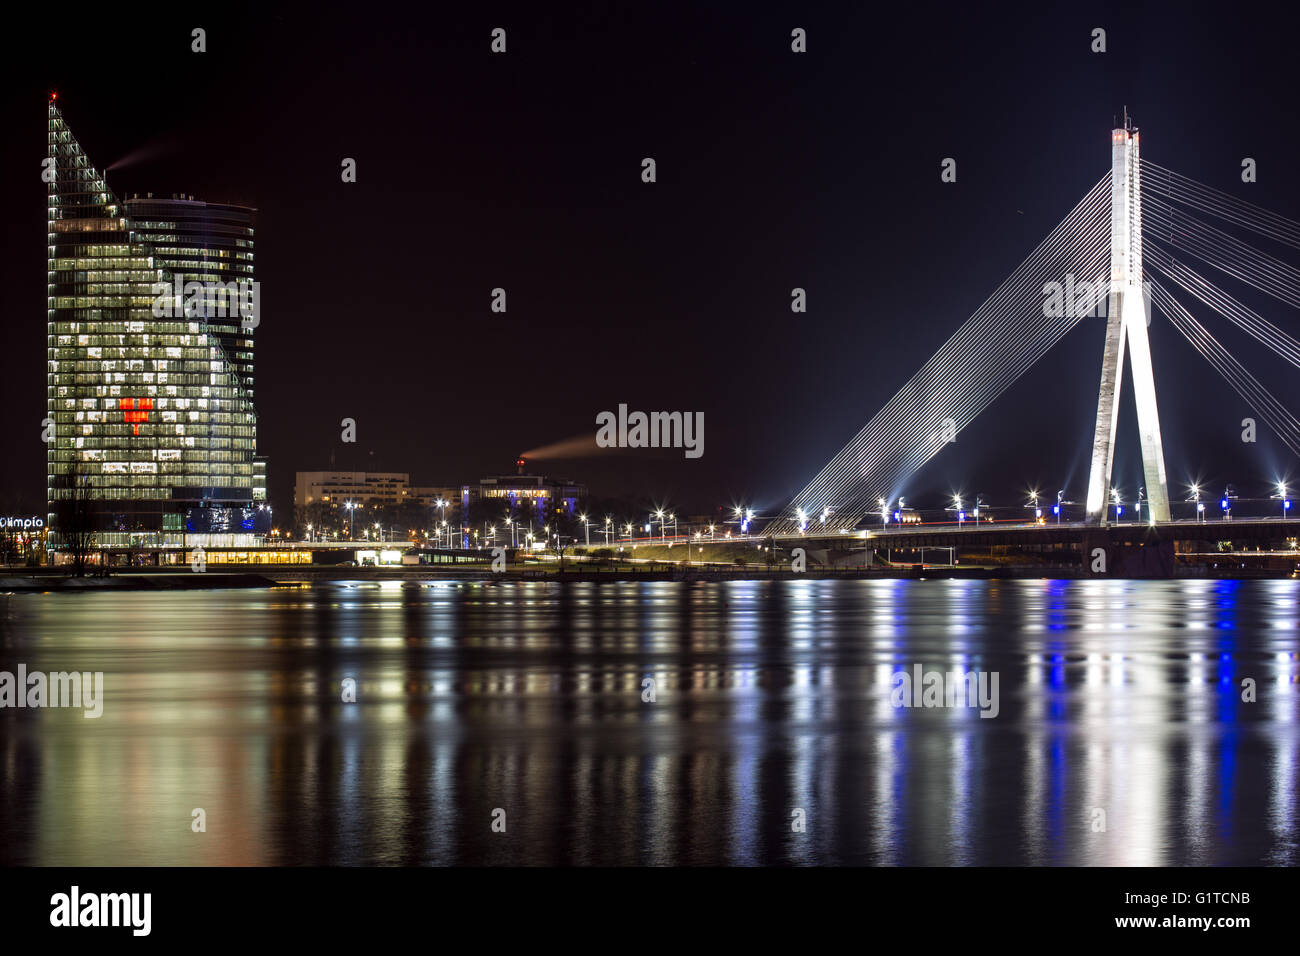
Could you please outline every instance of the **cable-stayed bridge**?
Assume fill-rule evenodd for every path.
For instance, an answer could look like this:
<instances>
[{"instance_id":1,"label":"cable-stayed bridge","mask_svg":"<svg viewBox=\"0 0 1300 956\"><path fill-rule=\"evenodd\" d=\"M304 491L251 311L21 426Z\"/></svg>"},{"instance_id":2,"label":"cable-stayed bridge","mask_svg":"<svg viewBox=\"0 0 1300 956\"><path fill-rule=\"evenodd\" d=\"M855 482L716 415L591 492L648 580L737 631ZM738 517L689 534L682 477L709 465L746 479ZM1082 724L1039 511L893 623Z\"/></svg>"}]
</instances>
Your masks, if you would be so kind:
<instances>
[{"instance_id":1,"label":"cable-stayed bridge","mask_svg":"<svg viewBox=\"0 0 1300 956\"><path fill-rule=\"evenodd\" d=\"M1296 456L1300 456L1300 421L1195 316L1213 311L1293 365L1300 368L1300 341L1195 271L1202 266L1300 310L1300 269L1216 226L1210 220L1253 233L1274 244L1300 250L1300 224L1140 158L1139 133L1126 115L1123 127L1111 131L1112 167L937 351L793 499L787 512L769 524L767 534L842 533L859 526L867 515L879 515L884 526L907 482L1083 319L1101 314L1107 321L1086 500L1087 523L1105 526L1114 458L1120 391L1126 354L1132 371L1149 522L1170 522L1168 486L1148 331L1154 306Z\"/></svg>"}]
</instances>

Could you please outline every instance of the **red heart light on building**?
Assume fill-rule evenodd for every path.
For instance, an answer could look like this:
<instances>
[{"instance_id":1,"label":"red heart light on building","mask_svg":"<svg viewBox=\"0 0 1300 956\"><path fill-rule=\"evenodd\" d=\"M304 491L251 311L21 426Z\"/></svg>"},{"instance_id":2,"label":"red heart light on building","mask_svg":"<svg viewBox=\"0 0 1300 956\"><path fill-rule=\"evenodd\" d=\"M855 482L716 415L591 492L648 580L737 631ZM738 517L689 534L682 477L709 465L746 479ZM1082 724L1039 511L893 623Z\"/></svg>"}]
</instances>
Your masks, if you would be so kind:
<instances>
[{"instance_id":1,"label":"red heart light on building","mask_svg":"<svg viewBox=\"0 0 1300 956\"><path fill-rule=\"evenodd\" d=\"M152 398L135 399L131 398L121 398L119 404L120 409L124 411L124 422L133 424L133 434L139 435L139 423L148 421L148 412L153 409L153 402Z\"/></svg>"}]
</instances>

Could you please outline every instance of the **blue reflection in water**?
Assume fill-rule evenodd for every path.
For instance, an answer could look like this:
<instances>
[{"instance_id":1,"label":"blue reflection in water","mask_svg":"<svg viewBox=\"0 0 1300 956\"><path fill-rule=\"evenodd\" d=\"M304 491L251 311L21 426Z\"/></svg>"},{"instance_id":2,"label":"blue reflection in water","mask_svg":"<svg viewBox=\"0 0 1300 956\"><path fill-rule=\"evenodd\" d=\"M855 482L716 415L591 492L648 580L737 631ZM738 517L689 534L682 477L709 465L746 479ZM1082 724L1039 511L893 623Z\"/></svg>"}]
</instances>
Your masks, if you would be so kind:
<instances>
[{"instance_id":1,"label":"blue reflection in water","mask_svg":"<svg viewBox=\"0 0 1300 956\"><path fill-rule=\"evenodd\" d=\"M1297 864L1297 639L1295 582L795 581L710 583L364 582L261 591L10 596L0 622L0 670L103 670L107 687L101 719L55 709L0 709L0 862L32 864L908 864ZM985 720L972 708L892 708L889 674L914 667L999 673L999 716ZM187 822L193 806L206 808L211 840L191 840ZM1087 828L1091 807L1112 808L1106 832ZM1256 680L1260 704L1241 702L1242 678ZM357 702L341 701L340 680L357 678ZM642 699L644 678L655 679L655 700ZM490 828L496 810L505 811L506 831Z\"/></svg>"}]
</instances>

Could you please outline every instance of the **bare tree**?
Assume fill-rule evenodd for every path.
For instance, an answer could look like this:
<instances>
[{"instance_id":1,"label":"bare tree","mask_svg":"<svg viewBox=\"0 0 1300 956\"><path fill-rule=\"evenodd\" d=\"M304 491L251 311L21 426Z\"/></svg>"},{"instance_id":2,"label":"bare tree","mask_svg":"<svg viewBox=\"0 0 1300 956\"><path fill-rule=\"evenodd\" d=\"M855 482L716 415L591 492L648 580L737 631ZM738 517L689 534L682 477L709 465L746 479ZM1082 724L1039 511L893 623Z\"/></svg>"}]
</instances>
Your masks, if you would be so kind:
<instances>
[{"instance_id":1,"label":"bare tree","mask_svg":"<svg viewBox=\"0 0 1300 956\"><path fill-rule=\"evenodd\" d=\"M73 459L66 472L58 476L53 492L56 498L52 503L59 543L72 557L74 577L84 576L89 554L95 547L94 515L96 510L92 476L81 469L80 461Z\"/></svg>"}]
</instances>

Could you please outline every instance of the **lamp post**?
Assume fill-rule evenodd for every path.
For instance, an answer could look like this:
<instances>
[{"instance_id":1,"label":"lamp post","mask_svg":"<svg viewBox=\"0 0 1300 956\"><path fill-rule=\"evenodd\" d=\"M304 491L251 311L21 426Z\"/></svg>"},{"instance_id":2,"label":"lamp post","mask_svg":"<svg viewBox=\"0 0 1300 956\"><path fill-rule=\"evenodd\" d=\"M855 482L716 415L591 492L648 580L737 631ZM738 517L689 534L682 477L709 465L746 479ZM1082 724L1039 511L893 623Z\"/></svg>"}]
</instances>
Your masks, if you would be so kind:
<instances>
[{"instance_id":1,"label":"lamp post","mask_svg":"<svg viewBox=\"0 0 1300 956\"><path fill-rule=\"evenodd\" d=\"M349 538L350 540L354 539L354 524L353 520L356 503L349 500L345 505L345 507L349 512Z\"/></svg>"}]
</instances>

